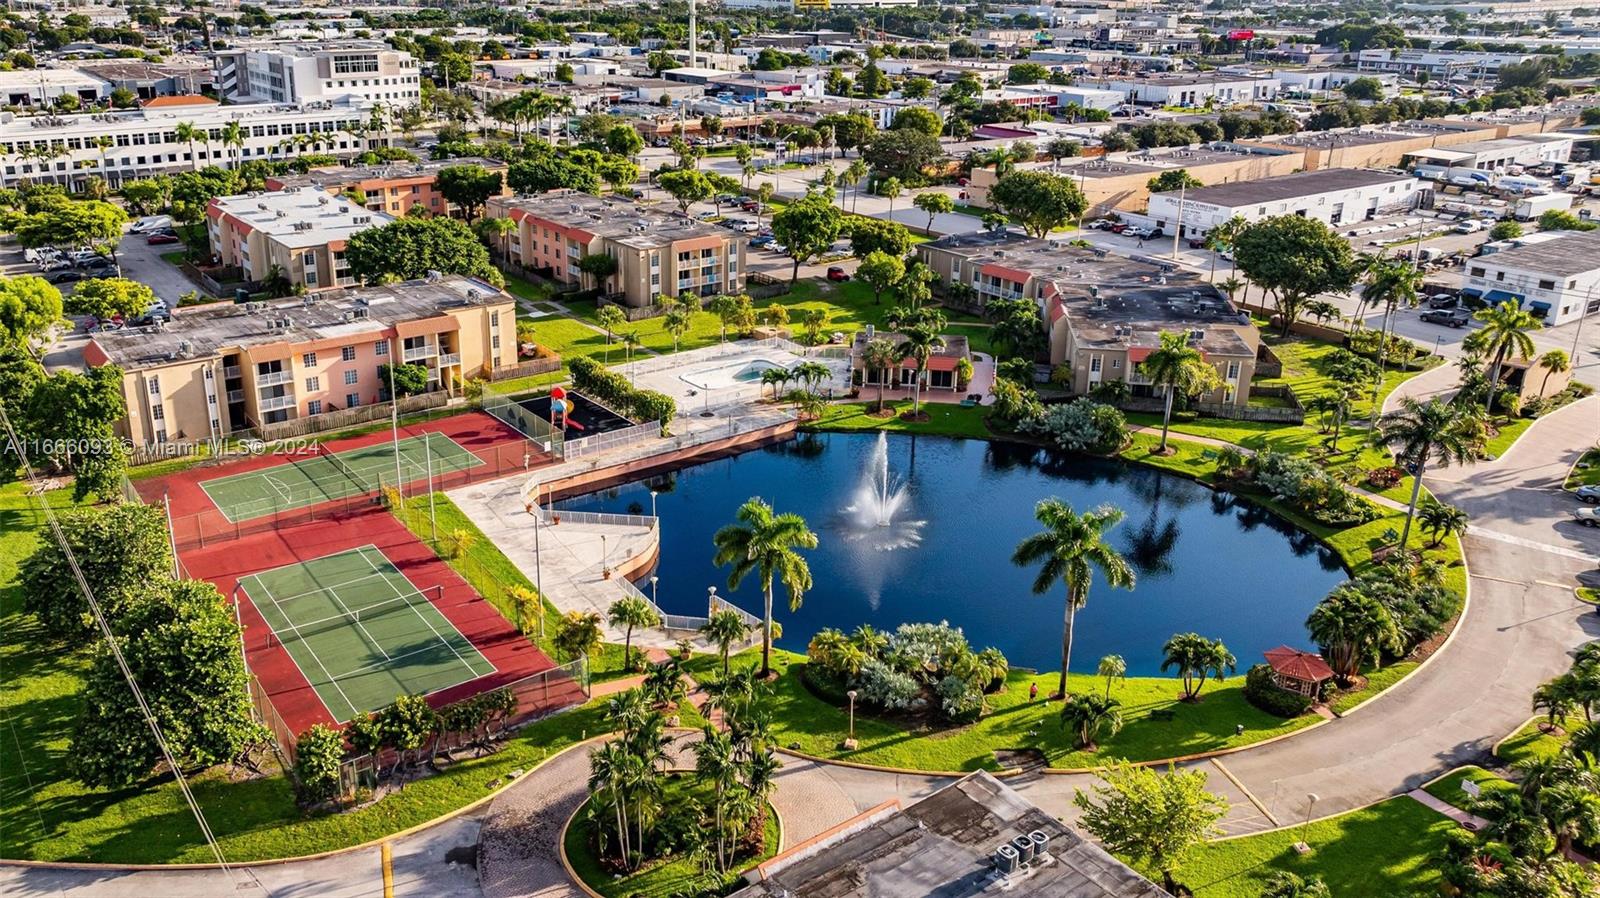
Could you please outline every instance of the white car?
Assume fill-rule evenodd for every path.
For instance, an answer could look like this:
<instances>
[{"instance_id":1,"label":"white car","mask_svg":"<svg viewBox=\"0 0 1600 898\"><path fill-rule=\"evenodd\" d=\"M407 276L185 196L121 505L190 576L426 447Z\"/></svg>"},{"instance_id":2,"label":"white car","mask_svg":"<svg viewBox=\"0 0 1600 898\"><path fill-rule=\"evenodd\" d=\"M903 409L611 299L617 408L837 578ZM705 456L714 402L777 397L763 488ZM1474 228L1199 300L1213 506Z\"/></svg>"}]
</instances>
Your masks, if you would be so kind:
<instances>
[{"instance_id":1,"label":"white car","mask_svg":"<svg viewBox=\"0 0 1600 898\"><path fill-rule=\"evenodd\" d=\"M1584 507L1573 510L1573 516L1576 521L1590 527L1600 527L1600 507Z\"/></svg>"},{"instance_id":2,"label":"white car","mask_svg":"<svg viewBox=\"0 0 1600 898\"><path fill-rule=\"evenodd\" d=\"M143 217L133 224L130 230L134 234L143 234L162 229L173 227L173 219L168 215L155 215Z\"/></svg>"}]
</instances>

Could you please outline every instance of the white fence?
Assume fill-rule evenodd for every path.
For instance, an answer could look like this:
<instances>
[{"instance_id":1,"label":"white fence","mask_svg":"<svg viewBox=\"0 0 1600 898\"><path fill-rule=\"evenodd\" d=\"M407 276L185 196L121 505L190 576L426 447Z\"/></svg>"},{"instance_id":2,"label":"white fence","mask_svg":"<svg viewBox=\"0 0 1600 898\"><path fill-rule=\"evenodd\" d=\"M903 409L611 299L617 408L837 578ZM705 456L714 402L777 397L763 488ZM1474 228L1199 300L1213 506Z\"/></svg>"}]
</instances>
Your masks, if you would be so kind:
<instances>
[{"instance_id":1,"label":"white fence","mask_svg":"<svg viewBox=\"0 0 1600 898\"><path fill-rule=\"evenodd\" d=\"M660 437L662 432L662 423L658 420L635 425L617 430L574 439L566 439L562 449L562 458L571 459L608 450L616 447L636 444Z\"/></svg>"}]
</instances>

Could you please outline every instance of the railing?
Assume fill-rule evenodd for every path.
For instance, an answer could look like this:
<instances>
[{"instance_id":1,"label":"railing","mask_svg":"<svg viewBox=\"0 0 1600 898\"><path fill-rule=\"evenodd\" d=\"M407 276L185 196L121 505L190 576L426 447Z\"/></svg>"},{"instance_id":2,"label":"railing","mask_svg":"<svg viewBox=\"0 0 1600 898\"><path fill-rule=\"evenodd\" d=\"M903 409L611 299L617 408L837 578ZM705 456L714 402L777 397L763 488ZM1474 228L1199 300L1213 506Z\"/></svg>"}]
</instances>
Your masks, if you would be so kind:
<instances>
[{"instance_id":1,"label":"railing","mask_svg":"<svg viewBox=\"0 0 1600 898\"><path fill-rule=\"evenodd\" d=\"M404 362L411 362L435 356L438 354L435 346L424 346L422 347L413 347L404 349L403 358Z\"/></svg>"},{"instance_id":2,"label":"railing","mask_svg":"<svg viewBox=\"0 0 1600 898\"><path fill-rule=\"evenodd\" d=\"M255 377L255 383L258 388L290 383L293 379L293 372L283 371L259 374Z\"/></svg>"},{"instance_id":3,"label":"railing","mask_svg":"<svg viewBox=\"0 0 1600 898\"><path fill-rule=\"evenodd\" d=\"M227 401L230 403L235 403L244 401L245 391L241 389L227 391Z\"/></svg>"},{"instance_id":4,"label":"railing","mask_svg":"<svg viewBox=\"0 0 1600 898\"><path fill-rule=\"evenodd\" d=\"M438 358L438 365L442 367L445 366L459 366L461 363L461 355L458 353L441 354Z\"/></svg>"},{"instance_id":5,"label":"railing","mask_svg":"<svg viewBox=\"0 0 1600 898\"><path fill-rule=\"evenodd\" d=\"M659 526L658 518L645 515L636 515L554 509L542 509L547 518L558 518L565 523L602 525L647 527L653 529ZM545 523L555 523L551 520Z\"/></svg>"},{"instance_id":6,"label":"railing","mask_svg":"<svg viewBox=\"0 0 1600 898\"><path fill-rule=\"evenodd\" d=\"M630 427L580 438L566 440L563 446L563 457L570 459L607 450L621 446L636 444L660 437L662 432L662 423L658 420L635 425Z\"/></svg>"},{"instance_id":7,"label":"railing","mask_svg":"<svg viewBox=\"0 0 1600 898\"><path fill-rule=\"evenodd\" d=\"M225 366L223 369L224 378L237 378L241 377L242 373L240 366L234 365L232 366Z\"/></svg>"},{"instance_id":8,"label":"railing","mask_svg":"<svg viewBox=\"0 0 1600 898\"><path fill-rule=\"evenodd\" d=\"M267 412L291 408L296 407L296 398L292 395L284 395L286 396L271 397L260 401L258 405L260 411Z\"/></svg>"}]
</instances>

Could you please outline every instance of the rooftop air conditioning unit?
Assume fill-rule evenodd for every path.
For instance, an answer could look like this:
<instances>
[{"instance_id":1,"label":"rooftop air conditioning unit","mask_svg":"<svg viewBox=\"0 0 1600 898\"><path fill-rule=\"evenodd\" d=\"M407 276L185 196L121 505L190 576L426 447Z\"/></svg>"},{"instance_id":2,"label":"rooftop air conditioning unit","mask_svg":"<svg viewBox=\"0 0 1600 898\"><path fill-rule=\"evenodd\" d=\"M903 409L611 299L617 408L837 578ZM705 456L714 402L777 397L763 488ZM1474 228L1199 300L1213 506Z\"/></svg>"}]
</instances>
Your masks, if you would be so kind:
<instances>
[{"instance_id":1,"label":"rooftop air conditioning unit","mask_svg":"<svg viewBox=\"0 0 1600 898\"><path fill-rule=\"evenodd\" d=\"M318 200L319 205L327 205L331 202L331 198L325 195L319 197Z\"/></svg>"},{"instance_id":2,"label":"rooftop air conditioning unit","mask_svg":"<svg viewBox=\"0 0 1600 898\"><path fill-rule=\"evenodd\" d=\"M1035 847L1033 842L1025 835L1020 835L1012 840L1009 844L1016 849L1023 864L1028 864L1033 861L1035 854Z\"/></svg>"},{"instance_id":3,"label":"rooftop air conditioning unit","mask_svg":"<svg viewBox=\"0 0 1600 898\"><path fill-rule=\"evenodd\" d=\"M1189 331L1189 339L1192 341L1198 341L1204 338L1204 330L1196 328Z\"/></svg>"},{"instance_id":4,"label":"rooftop air conditioning unit","mask_svg":"<svg viewBox=\"0 0 1600 898\"><path fill-rule=\"evenodd\" d=\"M1009 844L1003 844L996 851L994 855L994 863L996 870L1000 875L1008 877L1017 873L1022 865L1019 853L1016 848Z\"/></svg>"}]
</instances>

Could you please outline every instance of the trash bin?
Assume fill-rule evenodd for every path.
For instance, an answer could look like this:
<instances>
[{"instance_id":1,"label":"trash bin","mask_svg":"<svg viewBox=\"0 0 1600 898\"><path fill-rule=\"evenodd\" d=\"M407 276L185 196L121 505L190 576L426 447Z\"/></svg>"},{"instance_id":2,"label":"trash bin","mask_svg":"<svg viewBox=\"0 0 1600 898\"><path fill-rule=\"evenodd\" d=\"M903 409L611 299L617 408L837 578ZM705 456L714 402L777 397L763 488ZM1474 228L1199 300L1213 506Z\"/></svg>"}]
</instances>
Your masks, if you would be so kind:
<instances>
[{"instance_id":1,"label":"trash bin","mask_svg":"<svg viewBox=\"0 0 1600 898\"><path fill-rule=\"evenodd\" d=\"M244 288L236 288L234 301L237 304L247 303L250 299L250 291Z\"/></svg>"}]
</instances>

